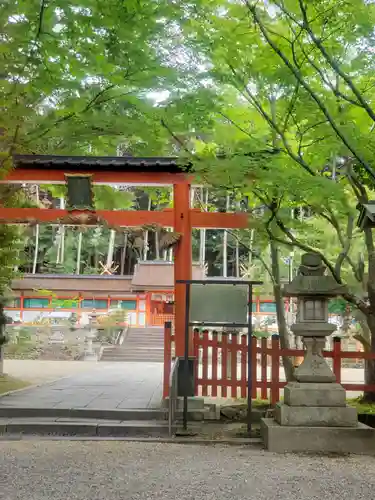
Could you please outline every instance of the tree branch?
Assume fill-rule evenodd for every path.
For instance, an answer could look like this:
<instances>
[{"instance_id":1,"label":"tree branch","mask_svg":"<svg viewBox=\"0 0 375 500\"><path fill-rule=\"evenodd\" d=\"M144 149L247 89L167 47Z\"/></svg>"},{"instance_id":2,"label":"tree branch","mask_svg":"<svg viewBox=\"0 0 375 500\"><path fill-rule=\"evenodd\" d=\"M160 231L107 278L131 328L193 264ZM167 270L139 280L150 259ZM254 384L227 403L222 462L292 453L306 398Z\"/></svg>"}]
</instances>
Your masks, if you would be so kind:
<instances>
[{"instance_id":1,"label":"tree branch","mask_svg":"<svg viewBox=\"0 0 375 500\"><path fill-rule=\"evenodd\" d=\"M362 157L349 142L338 126L325 105L321 100L316 93L305 80L299 69L295 68L283 52L273 41L269 36L265 27L262 23L255 7L251 5L248 0L246 0L246 3L255 23L258 25L265 39L274 52L278 55L306 91L315 102L330 124L335 133L350 152L356 157L358 161L365 169L374 180L375 178L375 173L372 169Z\"/></svg>"},{"instance_id":2,"label":"tree branch","mask_svg":"<svg viewBox=\"0 0 375 500\"><path fill-rule=\"evenodd\" d=\"M47 0L41 0L40 9L38 18L39 18L37 31L36 36L36 40L39 38L42 33L42 29L44 13L47 6Z\"/></svg>"},{"instance_id":3,"label":"tree branch","mask_svg":"<svg viewBox=\"0 0 375 500\"><path fill-rule=\"evenodd\" d=\"M236 239L236 240L240 246L241 246L250 253L251 253L251 255L259 260L266 271L270 277L273 283L274 283L274 278L271 270L259 252L255 251L249 247L249 246L242 242L238 235L232 231L227 229L226 232Z\"/></svg>"},{"instance_id":4,"label":"tree branch","mask_svg":"<svg viewBox=\"0 0 375 500\"><path fill-rule=\"evenodd\" d=\"M161 125L165 128L172 138L181 146L183 150L189 154L189 156L194 157L192 158L198 159L185 145L174 133L170 127L168 125L163 118L160 121Z\"/></svg>"},{"instance_id":5,"label":"tree branch","mask_svg":"<svg viewBox=\"0 0 375 500\"><path fill-rule=\"evenodd\" d=\"M242 127L239 125L237 123L222 112L221 111L217 111L217 113L233 125L239 130L243 133L252 138L251 134Z\"/></svg>"},{"instance_id":6,"label":"tree branch","mask_svg":"<svg viewBox=\"0 0 375 500\"><path fill-rule=\"evenodd\" d=\"M242 79L241 84L244 88L240 89L236 84L236 87L239 91L261 115L267 122L271 128L279 135L286 150L289 156L296 162L306 170L309 174L314 176L316 174L304 160L301 156L296 155L293 151L285 135L278 125L266 111L260 102L251 92L245 82ZM228 62L227 63L236 79L240 78L236 71L234 67Z\"/></svg>"},{"instance_id":7,"label":"tree branch","mask_svg":"<svg viewBox=\"0 0 375 500\"><path fill-rule=\"evenodd\" d=\"M33 141L37 140L43 137L48 134L51 130L60 124L74 117L85 113L95 106L108 102L121 96L129 94L130 92L118 95L112 96L109 98L104 99L98 102L99 99L107 92L115 87L115 85L111 84L97 93L86 105L81 111L77 112L71 112L55 121L52 125L43 131L38 135L34 138L32 132L28 135L31 137L29 141L25 142L26 145Z\"/></svg>"},{"instance_id":8,"label":"tree branch","mask_svg":"<svg viewBox=\"0 0 375 500\"><path fill-rule=\"evenodd\" d=\"M363 97L361 93L355 85L351 78L347 74L343 72L339 66L329 54L322 43L319 38L316 37L311 27L307 14L307 9L303 1L304 0L297 0L302 14L303 22L303 26L309 35L311 39L316 46L320 51L325 59L331 67L345 82L351 90L357 99L360 104L365 110L370 118L375 122L375 113L367 102Z\"/></svg>"},{"instance_id":9,"label":"tree branch","mask_svg":"<svg viewBox=\"0 0 375 500\"><path fill-rule=\"evenodd\" d=\"M348 255L350 250L353 232L354 226L354 217L350 216L348 219L347 230L346 234L347 238L345 242L343 238L339 227L338 225L336 230L342 249L337 259L335 266L335 272L341 280L341 272L342 266L345 260L351 261ZM352 268L354 273L357 279L356 269Z\"/></svg>"}]
</instances>

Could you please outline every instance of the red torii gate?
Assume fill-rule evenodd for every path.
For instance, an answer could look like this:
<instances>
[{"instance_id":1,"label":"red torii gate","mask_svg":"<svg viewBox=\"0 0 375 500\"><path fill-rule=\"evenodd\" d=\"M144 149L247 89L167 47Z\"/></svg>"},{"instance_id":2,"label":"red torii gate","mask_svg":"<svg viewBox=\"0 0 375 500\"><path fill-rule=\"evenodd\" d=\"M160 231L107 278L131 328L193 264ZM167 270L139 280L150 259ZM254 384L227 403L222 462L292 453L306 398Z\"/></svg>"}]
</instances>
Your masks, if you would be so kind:
<instances>
[{"instance_id":1,"label":"red torii gate","mask_svg":"<svg viewBox=\"0 0 375 500\"><path fill-rule=\"evenodd\" d=\"M181 236L174 253L175 303L175 334L176 356L184 356L185 302L185 287L175 281L191 279L192 267L192 228L238 229L248 227L248 215L244 213L212 213L190 208L190 187L194 178L191 166L181 167L176 158L156 157L141 158L137 157L85 157L34 155L15 155L13 159L14 167L0 183L65 184L67 175L89 175L93 184L173 185L173 208L160 211L148 211L70 210L30 208L5 208L0 206L0 223L27 223L33 221L44 223L57 223L62 219L87 212L104 220L110 225L128 227L149 224L157 224L167 227L173 227Z\"/></svg>"}]
</instances>

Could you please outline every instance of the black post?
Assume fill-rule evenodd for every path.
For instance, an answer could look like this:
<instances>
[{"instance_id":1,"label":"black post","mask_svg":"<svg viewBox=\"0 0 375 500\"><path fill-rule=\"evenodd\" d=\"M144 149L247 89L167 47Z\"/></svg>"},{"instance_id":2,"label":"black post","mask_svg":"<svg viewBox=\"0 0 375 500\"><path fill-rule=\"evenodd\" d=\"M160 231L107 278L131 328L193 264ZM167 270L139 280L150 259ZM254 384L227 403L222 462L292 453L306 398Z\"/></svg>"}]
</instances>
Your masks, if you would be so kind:
<instances>
[{"instance_id":1,"label":"black post","mask_svg":"<svg viewBox=\"0 0 375 500\"><path fill-rule=\"evenodd\" d=\"M252 335L252 286L253 285L249 284L249 297L248 306L249 310L248 315L248 350L247 348L248 362L247 366L248 368L248 373L247 396L247 432L250 438L251 432L251 422L252 400L251 396L252 388Z\"/></svg>"},{"instance_id":2,"label":"black post","mask_svg":"<svg viewBox=\"0 0 375 500\"><path fill-rule=\"evenodd\" d=\"M190 312L190 283L186 283L186 287L185 294L186 292L185 301L185 341L184 364L184 374L185 382L186 386L183 398L183 430L187 432L188 408L188 400L187 391L189 376L189 334Z\"/></svg>"}]
</instances>

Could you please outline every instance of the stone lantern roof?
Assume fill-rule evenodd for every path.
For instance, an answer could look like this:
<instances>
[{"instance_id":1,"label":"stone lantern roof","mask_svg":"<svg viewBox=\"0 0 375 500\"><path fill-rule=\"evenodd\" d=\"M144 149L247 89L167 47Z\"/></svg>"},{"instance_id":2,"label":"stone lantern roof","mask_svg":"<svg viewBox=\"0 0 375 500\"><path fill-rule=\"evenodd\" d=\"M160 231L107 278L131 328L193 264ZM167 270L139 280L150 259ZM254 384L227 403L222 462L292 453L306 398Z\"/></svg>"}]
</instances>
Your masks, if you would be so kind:
<instances>
[{"instance_id":1,"label":"stone lantern roof","mask_svg":"<svg viewBox=\"0 0 375 500\"><path fill-rule=\"evenodd\" d=\"M303 255L301 260L301 264L299 268L299 274L293 279L291 283L284 285L283 290L283 295L286 297L309 297L317 296L330 298L345 294L347 290L347 286L338 284L332 276L325 274L326 269L319 254L310 252Z\"/></svg>"}]
</instances>

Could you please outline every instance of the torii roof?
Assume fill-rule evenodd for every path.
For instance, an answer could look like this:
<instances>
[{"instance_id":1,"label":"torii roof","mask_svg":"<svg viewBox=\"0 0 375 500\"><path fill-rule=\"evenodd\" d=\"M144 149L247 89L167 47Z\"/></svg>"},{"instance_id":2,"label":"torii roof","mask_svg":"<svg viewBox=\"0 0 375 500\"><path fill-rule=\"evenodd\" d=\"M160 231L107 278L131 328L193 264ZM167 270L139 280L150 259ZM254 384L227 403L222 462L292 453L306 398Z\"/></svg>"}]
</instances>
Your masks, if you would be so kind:
<instances>
[{"instance_id":1,"label":"torii roof","mask_svg":"<svg viewBox=\"0 0 375 500\"><path fill-rule=\"evenodd\" d=\"M192 171L192 165L190 162L183 164L175 157L137 157L127 156L123 157L82 156L35 155L13 155L13 163L16 168L19 167L23 169L48 169L63 170L69 168L76 167L83 171L85 170L92 171L141 172L139 171L161 173L186 173Z\"/></svg>"}]
</instances>

